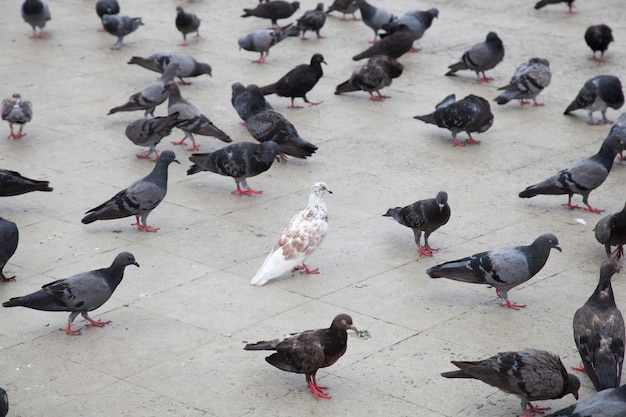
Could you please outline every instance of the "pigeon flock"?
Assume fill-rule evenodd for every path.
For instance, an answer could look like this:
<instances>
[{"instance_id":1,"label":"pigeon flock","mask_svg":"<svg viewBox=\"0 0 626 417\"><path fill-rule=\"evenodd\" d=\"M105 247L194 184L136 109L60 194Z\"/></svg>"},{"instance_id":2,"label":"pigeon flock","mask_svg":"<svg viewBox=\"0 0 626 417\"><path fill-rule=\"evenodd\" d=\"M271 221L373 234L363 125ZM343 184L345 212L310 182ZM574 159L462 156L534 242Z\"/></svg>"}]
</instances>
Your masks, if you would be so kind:
<instances>
[{"instance_id":1,"label":"pigeon flock","mask_svg":"<svg viewBox=\"0 0 626 417\"><path fill-rule=\"evenodd\" d=\"M0 277L6 326L2 330L5 370L0 380L0 415L35 415L28 398L46 398L46 383L55 390L51 406L66 415L89 415L93 402L70 406L67 400L112 387L122 398L111 410L138 415L197 415L308 414L323 402L325 415L365 414L471 416L626 417L626 385L622 385L625 331L622 261L626 239L626 184L624 179L626 131L622 77L624 10L600 12L583 0L507 2L521 18L517 23L505 9L475 1L306 0L168 1L93 0L84 4L23 0L21 5L0 4L0 10L12 19L1 116L9 130L0 143ZM304 374L306 387L243 350L273 351L264 361L283 372ZM58 383L54 365L39 362L42 354L70 363ZM531 31L552 25L561 33L543 44ZM167 391L184 386L201 374L184 399ZM125 396L116 389L118 380L138 388ZM24 367L37 366L38 376L25 375ZM97 375L72 375L86 366ZM144 387L155 397L135 399ZM63 323L53 312L66 312L67 322Z\"/></svg>"}]
</instances>

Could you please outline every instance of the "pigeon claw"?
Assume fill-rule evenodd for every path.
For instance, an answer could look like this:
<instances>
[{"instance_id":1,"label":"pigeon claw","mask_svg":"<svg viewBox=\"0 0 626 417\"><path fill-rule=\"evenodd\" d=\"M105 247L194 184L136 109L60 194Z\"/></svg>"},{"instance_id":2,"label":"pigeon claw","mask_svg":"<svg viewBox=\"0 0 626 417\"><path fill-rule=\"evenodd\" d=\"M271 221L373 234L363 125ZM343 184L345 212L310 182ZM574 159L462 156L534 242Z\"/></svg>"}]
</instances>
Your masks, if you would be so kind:
<instances>
[{"instance_id":1,"label":"pigeon claw","mask_svg":"<svg viewBox=\"0 0 626 417\"><path fill-rule=\"evenodd\" d=\"M481 141L473 139L470 134L468 141L467 139L467 143L474 144L480 144L481 142Z\"/></svg>"},{"instance_id":2,"label":"pigeon claw","mask_svg":"<svg viewBox=\"0 0 626 417\"><path fill-rule=\"evenodd\" d=\"M186 47L190 45L186 42L183 42L181 43L177 46Z\"/></svg>"},{"instance_id":3,"label":"pigeon claw","mask_svg":"<svg viewBox=\"0 0 626 417\"><path fill-rule=\"evenodd\" d=\"M305 264L303 262L301 265L297 265L297 266L293 268L293 271L299 271L300 274L319 274L319 268L311 269Z\"/></svg>"},{"instance_id":4,"label":"pigeon claw","mask_svg":"<svg viewBox=\"0 0 626 417\"><path fill-rule=\"evenodd\" d=\"M524 308L527 306L514 303L509 300L506 300L506 302L500 305L503 307L507 307L510 308L514 310L519 310L520 308Z\"/></svg>"},{"instance_id":5,"label":"pigeon claw","mask_svg":"<svg viewBox=\"0 0 626 417\"><path fill-rule=\"evenodd\" d=\"M421 256L428 257L432 257L432 249L428 247L424 246L420 246L419 248L418 246L418 254Z\"/></svg>"},{"instance_id":6,"label":"pigeon claw","mask_svg":"<svg viewBox=\"0 0 626 417\"><path fill-rule=\"evenodd\" d=\"M106 322L95 320L89 317L87 318L89 322L87 325L87 327L93 327L91 326L98 327L103 327L106 325L111 323L111 321L106 321Z\"/></svg>"},{"instance_id":7,"label":"pigeon claw","mask_svg":"<svg viewBox=\"0 0 626 417\"><path fill-rule=\"evenodd\" d=\"M546 410L547 411L550 410L550 407L543 407L533 406L533 405L529 403L527 407L524 411L523 417L531 417L537 414L544 414Z\"/></svg>"},{"instance_id":8,"label":"pigeon claw","mask_svg":"<svg viewBox=\"0 0 626 417\"><path fill-rule=\"evenodd\" d=\"M411 47L409 51L411 53L416 53L421 51L422 49L423 48L419 48Z\"/></svg>"},{"instance_id":9,"label":"pigeon claw","mask_svg":"<svg viewBox=\"0 0 626 417\"><path fill-rule=\"evenodd\" d=\"M544 106L544 103L537 102L537 101L533 99L533 105L531 106L536 107L540 107Z\"/></svg>"},{"instance_id":10,"label":"pigeon claw","mask_svg":"<svg viewBox=\"0 0 626 417\"><path fill-rule=\"evenodd\" d=\"M568 208L569 210L580 209L581 207L577 205L572 205L570 201L567 202L569 203L565 203L561 205L564 206Z\"/></svg>"},{"instance_id":11,"label":"pigeon claw","mask_svg":"<svg viewBox=\"0 0 626 417\"><path fill-rule=\"evenodd\" d=\"M585 371L585 367L584 364L581 363L578 367L571 367L571 369L576 371L583 372Z\"/></svg>"},{"instance_id":12,"label":"pigeon claw","mask_svg":"<svg viewBox=\"0 0 626 417\"><path fill-rule=\"evenodd\" d=\"M152 152L151 150L144 154L137 154L136 157L142 159L151 159L150 156L151 155L153 151ZM157 160L159 156L158 152L155 151L156 157Z\"/></svg>"},{"instance_id":13,"label":"pigeon claw","mask_svg":"<svg viewBox=\"0 0 626 417\"><path fill-rule=\"evenodd\" d=\"M250 62L255 63L256 63L260 64L265 62L265 56L261 56L258 60L254 60Z\"/></svg>"},{"instance_id":14,"label":"pigeon claw","mask_svg":"<svg viewBox=\"0 0 626 417\"><path fill-rule=\"evenodd\" d=\"M141 231L151 232L155 232L160 229L158 228L154 228L140 222L140 220L137 216L136 219L136 223L130 224L133 226L137 226L137 228Z\"/></svg>"},{"instance_id":15,"label":"pigeon claw","mask_svg":"<svg viewBox=\"0 0 626 417\"><path fill-rule=\"evenodd\" d=\"M593 213L600 214L606 210L594 208L588 204L587 203L587 207L583 209L585 210Z\"/></svg>"},{"instance_id":16,"label":"pigeon claw","mask_svg":"<svg viewBox=\"0 0 626 417\"><path fill-rule=\"evenodd\" d=\"M68 323L67 327L63 329L64 328L58 329L61 331L65 331L67 335L74 336L80 336L81 334L80 328L79 330L72 330L71 326L71 322L68 321Z\"/></svg>"},{"instance_id":17,"label":"pigeon claw","mask_svg":"<svg viewBox=\"0 0 626 417\"><path fill-rule=\"evenodd\" d=\"M332 398L329 395L322 390L322 387L316 386L312 383L308 383L307 385L315 397L316 400L319 400L321 398L328 399Z\"/></svg>"},{"instance_id":18,"label":"pigeon claw","mask_svg":"<svg viewBox=\"0 0 626 417\"><path fill-rule=\"evenodd\" d=\"M463 142L459 142L455 136L453 139L453 147L463 147L465 144Z\"/></svg>"},{"instance_id":19,"label":"pigeon claw","mask_svg":"<svg viewBox=\"0 0 626 417\"><path fill-rule=\"evenodd\" d=\"M237 189L231 192L231 194L244 195L251 196L255 194L261 194L262 192L262 190L256 190L249 188L242 190L239 186Z\"/></svg>"}]
</instances>

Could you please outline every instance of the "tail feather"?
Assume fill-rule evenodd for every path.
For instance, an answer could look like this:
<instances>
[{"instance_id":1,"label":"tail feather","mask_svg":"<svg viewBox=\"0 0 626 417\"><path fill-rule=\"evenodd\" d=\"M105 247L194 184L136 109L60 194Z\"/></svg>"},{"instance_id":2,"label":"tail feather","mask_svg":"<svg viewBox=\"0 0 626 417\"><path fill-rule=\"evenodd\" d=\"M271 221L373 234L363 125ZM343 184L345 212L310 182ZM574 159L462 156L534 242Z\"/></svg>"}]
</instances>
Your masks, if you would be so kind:
<instances>
[{"instance_id":1,"label":"tail feather","mask_svg":"<svg viewBox=\"0 0 626 417\"><path fill-rule=\"evenodd\" d=\"M617 369L618 365L613 355L607 355L596 359L596 368L597 386L594 387L599 391L609 388L616 388L619 386L620 380ZM596 382L595 378L591 378L595 386Z\"/></svg>"},{"instance_id":2,"label":"tail feather","mask_svg":"<svg viewBox=\"0 0 626 417\"><path fill-rule=\"evenodd\" d=\"M564 112L565 115L569 114L571 112L579 109L582 108L580 105L577 100L574 100L566 109Z\"/></svg>"},{"instance_id":3,"label":"tail feather","mask_svg":"<svg viewBox=\"0 0 626 417\"><path fill-rule=\"evenodd\" d=\"M244 14L240 16L243 17L249 17L254 15L251 13L252 9L243 9L244 13Z\"/></svg>"},{"instance_id":4,"label":"tail feather","mask_svg":"<svg viewBox=\"0 0 626 417\"><path fill-rule=\"evenodd\" d=\"M354 61L358 61L365 58L369 58L373 56L369 48L361 53L356 55L352 58Z\"/></svg>"},{"instance_id":5,"label":"tail feather","mask_svg":"<svg viewBox=\"0 0 626 417\"><path fill-rule=\"evenodd\" d=\"M295 157L304 159L307 157L312 155L319 148L302 138L298 137L287 142L279 145L282 152L288 155Z\"/></svg>"},{"instance_id":6,"label":"tail feather","mask_svg":"<svg viewBox=\"0 0 626 417\"><path fill-rule=\"evenodd\" d=\"M473 270L468 268L469 257L449 262L429 268L426 272L431 278L446 278L461 282L484 284L485 280L484 274L482 272Z\"/></svg>"},{"instance_id":7,"label":"tail feather","mask_svg":"<svg viewBox=\"0 0 626 417\"><path fill-rule=\"evenodd\" d=\"M536 9L540 9L545 6L550 3L549 2L548 0L540 0L542 1L537 2L534 7Z\"/></svg>"},{"instance_id":8,"label":"tail feather","mask_svg":"<svg viewBox=\"0 0 626 417\"><path fill-rule=\"evenodd\" d=\"M503 105L509 102L514 98L510 96L512 95L508 91L503 93L494 99L494 102L495 100L497 104L502 105Z\"/></svg>"},{"instance_id":9,"label":"tail feather","mask_svg":"<svg viewBox=\"0 0 626 417\"><path fill-rule=\"evenodd\" d=\"M524 198L530 198L540 194L551 195L568 194L568 190L558 187L556 182L556 178L558 178L558 173L557 175L549 178L540 183L527 187L526 189L519 193L519 197Z\"/></svg>"},{"instance_id":10,"label":"tail feather","mask_svg":"<svg viewBox=\"0 0 626 417\"><path fill-rule=\"evenodd\" d=\"M433 124L437 124L434 119L433 114L435 113L430 113L432 114L418 116L414 116L414 119L420 120L426 123Z\"/></svg>"},{"instance_id":11,"label":"tail feather","mask_svg":"<svg viewBox=\"0 0 626 417\"><path fill-rule=\"evenodd\" d=\"M276 340L268 341L258 341L260 342L246 344L246 345L243 350L275 350L277 345L279 344L281 340L279 339L274 339Z\"/></svg>"},{"instance_id":12,"label":"tail feather","mask_svg":"<svg viewBox=\"0 0 626 417\"><path fill-rule=\"evenodd\" d=\"M453 371L441 373L441 376L447 378L464 378L475 379L475 378L461 370L457 370L459 371Z\"/></svg>"},{"instance_id":13,"label":"tail feather","mask_svg":"<svg viewBox=\"0 0 626 417\"><path fill-rule=\"evenodd\" d=\"M354 86L349 80L346 81L338 85L337 86L334 94L338 95L338 94L351 92L358 91L360 90Z\"/></svg>"},{"instance_id":14,"label":"tail feather","mask_svg":"<svg viewBox=\"0 0 626 417\"><path fill-rule=\"evenodd\" d=\"M449 71L444 75L452 75L458 71L468 69L466 65L461 61L458 62L449 66Z\"/></svg>"},{"instance_id":15,"label":"tail feather","mask_svg":"<svg viewBox=\"0 0 626 417\"><path fill-rule=\"evenodd\" d=\"M276 93L276 83L268 85L261 87L260 88L260 89L263 94L263 95L267 95Z\"/></svg>"}]
</instances>

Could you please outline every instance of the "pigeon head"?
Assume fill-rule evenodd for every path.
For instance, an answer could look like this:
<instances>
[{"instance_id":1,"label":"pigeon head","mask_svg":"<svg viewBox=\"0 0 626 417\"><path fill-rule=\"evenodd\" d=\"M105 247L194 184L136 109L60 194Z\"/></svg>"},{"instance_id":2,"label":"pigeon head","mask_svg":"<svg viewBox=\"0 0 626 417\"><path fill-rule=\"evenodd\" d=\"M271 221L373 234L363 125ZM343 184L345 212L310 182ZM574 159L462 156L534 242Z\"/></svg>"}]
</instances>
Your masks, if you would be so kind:
<instances>
[{"instance_id":1,"label":"pigeon head","mask_svg":"<svg viewBox=\"0 0 626 417\"><path fill-rule=\"evenodd\" d=\"M270 140L262 143L261 144L262 147L270 152L275 157L279 157L280 153L281 153L280 146L275 142Z\"/></svg>"},{"instance_id":2,"label":"pigeon head","mask_svg":"<svg viewBox=\"0 0 626 417\"><path fill-rule=\"evenodd\" d=\"M180 163L176 158L175 152L168 150L162 152L157 161L167 165L168 165L173 162Z\"/></svg>"},{"instance_id":3,"label":"pigeon head","mask_svg":"<svg viewBox=\"0 0 626 417\"><path fill-rule=\"evenodd\" d=\"M239 82L234 82L231 87L232 89L232 93L235 95L239 95L245 92L246 90L245 86Z\"/></svg>"},{"instance_id":4,"label":"pigeon head","mask_svg":"<svg viewBox=\"0 0 626 417\"><path fill-rule=\"evenodd\" d=\"M113 264L124 267L130 265L135 265L135 266L139 267L139 264L137 263L133 254L128 252L120 252L116 257L113 262Z\"/></svg>"},{"instance_id":5,"label":"pigeon head","mask_svg":"<svg viewBox=\"0 0 626 417\"><path fill-rule=\"evenodd\" d=\"M324 4L322 3L318 3L315 9L317 11L323 12L324 8Z\"/></svg>"},{"instance_id":6,"label":"pigeon head","mask_svg":"<svg viewBox=\"0 0 626 417\"><path fill-rule=\"evenodd\" d=\"M352 317L347 314L338 314L333 320L331 325L331 329L336 329L344 331L350 329L356 332L359 330L353 325Z\"/></svg>"},{"instance_id":7,"label":"pigeon head","mask_svg":"<svg viewBox=\"0 0 626 417\"><path fill-rule=\"evenodd\" d=\"M500 41L500 39L497 34L496 32L489 32L486 38L486 41Z\"/></svg>"},{"instance_id":8,"label":"pigeon head","mask_svg":"<svg viewBox=\"0 0 626 417\"><path fill-rule=\"evenodd\" d=\"M564 392L564 396L568 394L572 394L575 398L577 400L579 399L578 390L579 392L580 385L580 381L575 375L571 374L568 373L568 381L566 382L566 386Z\"/></svg>"},{"instance_id":9,"label":"pigeon head","mask_svg":"<svg viewBox=\"0 0 626 417\"><path fill-rule=\"evenodd\" d=\"M207 74L212 77L212 67L207 63L198 63L197 68L198 75L199 74Z\"/></svg>"},{"instance_id":10,"label":"pigeon head","mask_svg":"<svg viewBox=\"0 0 626 417\"><path fill-rule=\"evenodd\" d=\"M183 7L179 6L176 7L176 11L179 15L180 14L184 13L184 11Z\"/></svg>"},{"instance_id":11,"label":"pigeon head","mask_svg":"<svg viewBox=\"0 0 626 417\"><path fill-rule=\"evenodd\" d=\"M322 182L318 182L314 184L313 185L311 189L311 194L313 194L320 197L326 192L332 194L332 191L328 189L326 183Z\"/></svg>"},{"instance_id":12,"label":"pigeon head","mask_svg":"<svg viewBox=\"0 0 626 417\"><path fill-rule=\"evenodd\" d=\"M315 63L322 63L327 65L327 63L324 59L323 55L317 53L313 55L311 59L311 65L313 65Z\"/></svg>"},{"instance_id":13,"label":"pigeon head","mask_svg":"<svg viewBox=\"0 0 626 417\"><path fill-rule=\"evenodd\" d=\"M611 260L604 261L601 266L600 273L600 282L598 286L601 291L605 290L607 288L611 285L611 278L614 274L620 272L621 268L614 259L609 259Z\"/></svg>"},{"instance_id":14,"label":"pigeon head","mask_svg":"<svg viewBox=\"0 0 626 417\"><path fill-rule=\"evenodd\" d=\"M445 204L447 204L448 196L446 192L444 191L440 191L436 196L436 201L439 207L440 211L444 208Z\"/></svg>"},{"instance_id":15,"label":"pigeon head","mask_svg":"<svg viewBox=\"0 0 626 417\"><path fill-rule=\"evenodd\" d=\"M560 252L562 252L558 239L555 235L551 234L544 234L540 236L533 243L533 245L537 244L538 245L546 246L547 248L552 249L552 248L556 249Z\"/></svg>"},{"instance_id":16,"label":"pigeon head","mask_svg":"<svg viewBox=\"0 0 626 417\"><path fill-rule=\"evenodd\" d=\"M536 58L531 58L529 61L530 64L542 64L548 67L550 65L548 60L546 59L540 58L534 57Z\"/></svg>"},{"instance_id":17,"label":"pigeon head","mask_svg":"<svg viewBox=\"0 0 626 417\"><path fill-rule=\"evenodd\" d=\"M300 2L299 1L295 1L291 3L292 7L294 11L294 12L299 9L300 5Z\"/></svg>"}]
</instances>

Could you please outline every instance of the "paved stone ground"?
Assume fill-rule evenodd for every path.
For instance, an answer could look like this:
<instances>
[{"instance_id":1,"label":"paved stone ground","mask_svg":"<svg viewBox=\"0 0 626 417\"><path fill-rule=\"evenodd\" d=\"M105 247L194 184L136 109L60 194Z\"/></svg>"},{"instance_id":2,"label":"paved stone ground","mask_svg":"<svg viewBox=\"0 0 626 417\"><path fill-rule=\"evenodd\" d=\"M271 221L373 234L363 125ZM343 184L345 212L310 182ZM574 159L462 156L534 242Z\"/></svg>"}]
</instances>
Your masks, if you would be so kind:
<instances>
[{"instance_id":1,"label":"paved stone ground","mask_svg":"<svg viewBox=\"0 0 626 417\"><path fill-rule=\"evenodd\" d=\"M19 224L21 244L6 270L17 275L16 282L2 285L2 299L26 294L53 280L108 265L120 250L134 253L142 268L130 268L111 300L92 315L113 322L103 329L84 328L81 337L69 337L56 329L65 325L67 314L5 309L0 324L0 384L9 392L12 416L347 416L513 416L520 413L519 400L478 382L444 380L438 374L451 369L451 359L481 359L499 351L535 347L559 353L568 367L579 363L570 328L573 314L594 289L604 252L591 233L600 215L561 208L565 196L518 199L517 192L597 150L610 127L587 126L584 111L567 118L561 114L586 80L602 72L623 76L626 10L622 0L579 1L573 17L562 4L535 11L531 0L376 1L397 14L413 8L439 7L440 17L419 43L423 52L402 56L406 71L386 92L394 97L382 103L371 103L364 92L334 97L333 90L359 65L349 58L368 46L372 33L363 23L328 17L323 40L290 38L272 49L266 65L250 64L259 55L236 49L237 38L268 23L255 18L239 19L242 8L256 1L200 0L183 6L202 17L202 40L183 50L173 23L178 0L121 1L124 14L143 17L146 25L127 37L122 51L110 51L114 38L100 31L92 0L49 0L53 16L44 39L30 40L31 28L20 19L19 1L0 1L2 97L17 91L33 102L35 115L22 140L0 140L0 166L52 182L54 193L35 193L0 200L0 215ZM264 194L252 198L232 196L233 180L207 173L186 177L188 151L164 140L158 149L175 149L182 164L171 166L168 196L148 222L161 228L155 235L136 231L128 219L81 225L82 214L151 170L152 162L135 158L140 151L124 137L124 127L141 112L105 116L109 108L122 103L156 75L125 63L133 55L145 56L163 50L184 51L213 66L213 77L197 78L181 92L237 141L252 140L230 105L231 82L266 84L319 51L326 57L325 75L309 96L323 105L295 111L286 108L290 100L270 95L269 101L295 124L303 136L320 147L310 160L275 164L270 171L249 181ZM480 136L482 144L453 149L448 132L412 119L412 115L428 113L447 94L477 94L492 100L522 62L534 56L549 58L554 81L540 97L546 107L496 106L494 127ZM444 280L430 280L423 271L434 264L512 243L528 243L546 231L558 235L564 253L554 252L539 275L510 294L513 300L529 306L520 312L501 308L492 289ZM371 333L371 338L350 337L348 351L337 364L319 373L320 382L330 387L331 401L314 401L301 376L282 372L265 363L263 352L243 352L243 342L278 337L290 331L327 326L339 312L349 313L358 327ZM322 248L309 259L321 275L285 278L259 288L247 284L292 215L305 206L311 183L324 180L335 193L328 197L331 231ZM411 231L382 216L387 208L434 196L441 189L450 193L451 222L431 237L431 244L442 249L431 259L418 258ZM471 72L444 78L445 69L491 30L496 30L506 45L505 61L489 73L496 81L479 86ZM624 203L626 166L618 162L606 183L591 195L591 204L615 213ZM604 65L592 61L583 37L586 26L602 22L612 25L616 40L610 47ZM614 281L619 305L626 305L623 273ZM199 137L202 152L223 146L213 138ZM581 399L594 392L589 381L582 375ZM573 402L570 398L542 403L556 408ZM298 15L316 5L314 0L304 0Z\"/></svg>"}]
</instances>

